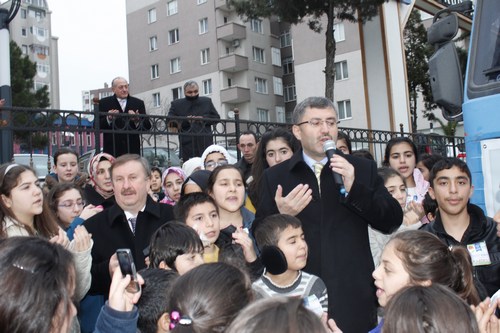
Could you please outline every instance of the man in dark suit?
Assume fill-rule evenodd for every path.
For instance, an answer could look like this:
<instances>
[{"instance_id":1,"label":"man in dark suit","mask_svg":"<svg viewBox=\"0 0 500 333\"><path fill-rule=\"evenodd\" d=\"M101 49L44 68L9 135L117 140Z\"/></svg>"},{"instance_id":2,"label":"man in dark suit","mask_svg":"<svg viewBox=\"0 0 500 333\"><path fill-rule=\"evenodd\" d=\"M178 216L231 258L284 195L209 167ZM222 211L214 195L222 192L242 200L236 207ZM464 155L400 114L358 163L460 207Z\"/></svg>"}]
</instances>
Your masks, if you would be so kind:
<instances>
[{"instance_id":1,"label":"man in dark suit","mask_svg":"<svg viewBox=\"0 0 500 333\"><path fill-rule=\"evenodd\" d=\"M118 265L115 253L118 248L127 248L131 249L137 271L145 267L145 258L144 251L149 244L151 236L157 228L174 218L172 206L155 202L148 194L151 174L148 161L136 154L125 154L116 159L111 168L111 172L116 204L85 221L84 225L92 236L94 243L92 250L92 282L89 294L95 295L99 294L107 297L111 281L112 272Z\"/></svg>"},{"instance_id":2,"label":"man in dark suit","mask_svg":"<svg viewBox=\"0 0 500 333\"><path fill-rule=\"evenodd\" d=\"M189 81L184 84L184 92L185 98L178 99L172 102L168 116L179 117L188 117L192 119L182 121L179 127L174 121L169 126L176 128L181 134L179 135L180 147L180 154L184 162L193 157L200 157L207 146L213 145L212 124L215 122L204 120L197 120L193 118L205 118L220 119L220 116L214 106L210 98L206 97L200 97L198 84L194 81Z\"/></svg>"},{"instance_id":3,"label":"man in dark suit","mask_svg":"<svg viewBox=\"0 0 500 333\"><path fill-rule=\"evenodd\" d=\"M118 77L112 80L112 86L113 96L105 97L99 101L99 111L108 113L109 114L100 116L100 130L114 130L110 132L107 131L103 133L103 151L117 157L127 153L140 154L140 135L136 133L132 134L125 133L129 131L148 130L152 127L149 119L142 117L121 117L116 114L125 113L133 115L138 114L146 115L144 102L140 99L130 96L128 91L129 86L127 80L121 77Z\"/></svg>"},{"instance_id":4,"label":"man in dark suit","mask_svg":"<svg viewBox=\"0 0 500 333\"><path fill-rule=\"evenodd\" d=\"M293 133L302 145L302 149L295 153L292 158L266 170L261 184L262 196L254 225L266 216L280 212L295 215L301 220L309 251L308 261L304 271L317 275L322 278L327 287L329 296L329 315L344 332L367 332L376 326L376 315L377 303L372 275L374 268L368 237L368 225L386 233L393 231L402 223L403 213L399 204L387 191L382 180L377 174L377 168L375 162L337 153L329 161L323 151L323 143L328 140L336 141L338 130L338 115L332 102L322 97L310 97L296 106L293 115ZM347 195L341 195L333 179L332 170L342 175Z\"/></svg>"}]
</instances>

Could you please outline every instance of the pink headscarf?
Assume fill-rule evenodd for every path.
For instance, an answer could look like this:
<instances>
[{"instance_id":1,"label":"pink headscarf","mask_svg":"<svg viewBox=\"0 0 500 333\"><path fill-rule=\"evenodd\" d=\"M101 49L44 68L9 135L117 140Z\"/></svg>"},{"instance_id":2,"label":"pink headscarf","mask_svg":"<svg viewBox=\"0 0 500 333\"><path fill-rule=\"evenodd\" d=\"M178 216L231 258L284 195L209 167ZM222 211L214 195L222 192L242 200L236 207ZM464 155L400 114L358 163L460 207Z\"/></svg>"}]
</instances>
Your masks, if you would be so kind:
<instances>
[{"instance_id":1,"label":"pink headscarf","mask_svg":"<svg viewBox=\"0 0 500 333\"><path fill-rule=\"evenodd\" d=\"M171 198L169 197L168 193L164 184L165 182L166 177L171 173L176 173L182 180L183 181L185 180L186 176L185 172L180 168L178 167L170 167L163 172L162 177L162 188L165 194L165 197L159 202L174 205L175 205L176 202Z\"/></svg>"},{"instance_id":2,"label":"pink headscarf","mask_svg":"<svg viewBox=\"0 0 500 333\"><path fill-rule=\"evenodd\" d=\"M94 179L97 177L98 165L101 160L108 160L112 165L116 159L112 155L105 153L99 153L92 158L88 166L88 171L90 182L92 186L102 197L106 199L114 195L114 190L107 191L99 187Z\"/></svg>"}]
</instances>

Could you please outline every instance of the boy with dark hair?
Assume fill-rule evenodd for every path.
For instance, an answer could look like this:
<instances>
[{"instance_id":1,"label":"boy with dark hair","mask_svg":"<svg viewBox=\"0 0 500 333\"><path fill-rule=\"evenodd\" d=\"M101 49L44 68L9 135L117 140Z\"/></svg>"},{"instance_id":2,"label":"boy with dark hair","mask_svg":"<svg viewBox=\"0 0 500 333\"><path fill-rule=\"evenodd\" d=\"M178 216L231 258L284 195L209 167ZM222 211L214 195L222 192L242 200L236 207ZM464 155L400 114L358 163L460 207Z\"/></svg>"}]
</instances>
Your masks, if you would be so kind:
<instances>
[{"instance_id":1,"label":"boy with dark hair","mask_svg":"<svg viewBox=\"0 0 500 333\"><path fill-rule=\"evenodd\" d=\"M48 193L51 188L60 182L73 182L83 189L86 184L88 176L87 174L79 171L79 155L73 150L66 147L62 147L56 151L53 157L54 163L52 170L54 171L46 175L44 185L44 193Z\"/></svg>"},{"instance_id":2,"label":"boy with dark hair","mask_svg":"<svg viewBox=\"0 0 500 333\"><path fill-rule=\"evenodd\" d=\"M170 318L168 311L167 313L171 285L179 275L175 272L171 270L167 270L156 268L149 268L139 271L144 280L141 296L136 304L139 312L139 316L137 324L137 329L142 333L148 333L169 332Z\"/></svg>"},{"instance_id":3,"label":"boy with dark hair","mask_svg":"<svg viewBox=\"0 0 500 333\"><path fill-rule=\"evenodd\" d=\"M199 237L195 231L184 223L176 221L171 221L158 228L151 238L149 259L150 261L150 267L173 270L181 275L192 269L204 263L203 258L203 245Z\"/></svg>"},{"instance_id":4,"label":"boy with dark hair","mask_svg":"<svg viewBox=\"0 0 500 333\"><path fill-rule=\"evenodd\" d=\"M308 247L304 237L301 221L295 217L283 214L276 214L267 217L258 224L255 230L255 238L258 246L261 251L261 259L266 269L263 275L252 286L257 298L273 297L277 295L306 298L312 308L319 308L319 311L313 311L327 317L328 307L328 296L325 284L319 277L301 271L306 264L308 255Z\"/></svg>"},{"instance_id":5,"label":"boy with dark hair","mask_svg":"<svg viewBox=\"0 0 500 333\"><path fill-rule=\"evenodd\" d=\"M485 288L488 296L492 296L500 287L500 239L496 234L496 224L491 218L486 216L479 207L468 202L473 190L470 170L462 160L455 158L446 158L435 164L430 173L430 182L429 195L436 200L438 207L435 221L425 225L420 229L428 231L436 235L449 246L460 245L466 247L471 257L474 270L474 275ZM487 296L481 294L481 286L476 283L480 296Z\"/></svg>"}]
</instances>

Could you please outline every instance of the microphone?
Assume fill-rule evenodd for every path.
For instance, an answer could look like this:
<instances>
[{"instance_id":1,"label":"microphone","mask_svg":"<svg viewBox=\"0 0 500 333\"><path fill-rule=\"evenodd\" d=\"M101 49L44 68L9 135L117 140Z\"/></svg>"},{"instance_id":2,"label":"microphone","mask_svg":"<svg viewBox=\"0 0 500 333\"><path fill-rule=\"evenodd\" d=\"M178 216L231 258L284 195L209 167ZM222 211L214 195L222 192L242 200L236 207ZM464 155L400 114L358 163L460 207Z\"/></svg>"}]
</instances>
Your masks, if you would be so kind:
<instances>
[{"instance_id":1,"label":"microphone","mask_svg":"<svg viewBox=\"0 0 500 333\"><path fill-rule=\"evenodd\" d=\"M331 140L326 140L328 141L325 141L323 146L323 150L328 158L329 162L335 153L336 149L336 144L335 142ZM345 196L347 192L344 186L343 180L341 175L336 172L332 171L335 184L339 187L340 194Z\"/></svg>"}]
</instances>

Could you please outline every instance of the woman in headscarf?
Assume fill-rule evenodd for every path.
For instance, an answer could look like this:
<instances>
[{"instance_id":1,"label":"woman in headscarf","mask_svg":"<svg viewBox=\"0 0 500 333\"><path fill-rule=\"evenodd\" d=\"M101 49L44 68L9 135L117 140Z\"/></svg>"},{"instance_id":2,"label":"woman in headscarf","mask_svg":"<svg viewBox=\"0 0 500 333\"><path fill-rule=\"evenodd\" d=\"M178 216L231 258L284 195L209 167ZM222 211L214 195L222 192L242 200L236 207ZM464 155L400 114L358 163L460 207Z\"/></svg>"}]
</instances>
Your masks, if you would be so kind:
<instances>
[{"instance_id":1,"label":"woman in headscarf","mask_svg":"<svg viewBox=\"0 0 500 333\"><path fill-rule=\"evenodd\" d=\"M159 202L168 204L174 206L180 199L182 186L186 177L185 173L181 168L177 167L170 167L163 172L162 179L162 184L165 195L165 197Z\"/></svg>"},{"instance_id":2,"label":"woman in headscarf","mask_svg":"<svg viewBox=\"0 0 500 333\"><path fill-rule=\"evenodd\" d=\"M105 153L101 153L94 156L91 160L88 166L89 182L89 186L85 186L85 199L87 203L96 206L102 205L104 209L111 206L115 203L113 186L112 184L110 171L111 167L115 160L115 159L112 155Z\"/></svg>"}]
</instances>

